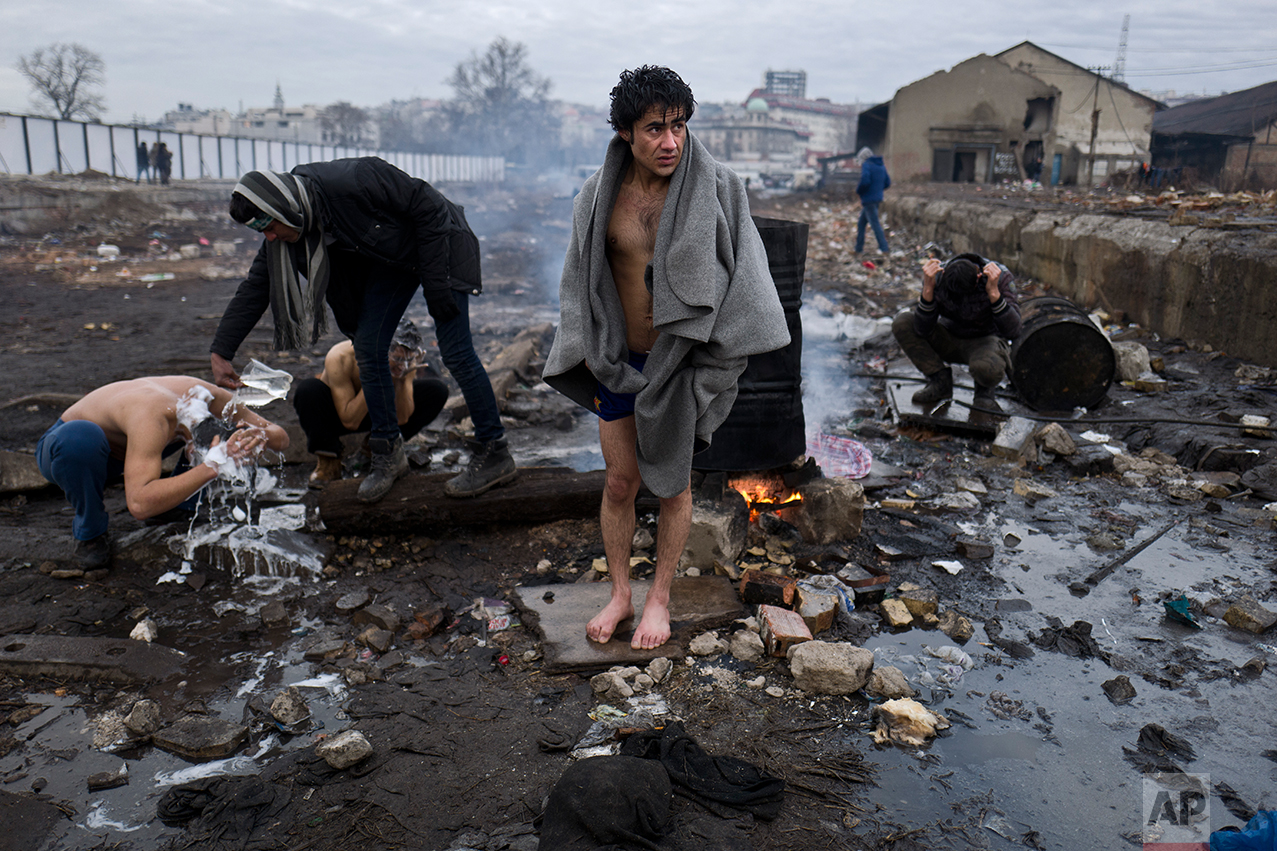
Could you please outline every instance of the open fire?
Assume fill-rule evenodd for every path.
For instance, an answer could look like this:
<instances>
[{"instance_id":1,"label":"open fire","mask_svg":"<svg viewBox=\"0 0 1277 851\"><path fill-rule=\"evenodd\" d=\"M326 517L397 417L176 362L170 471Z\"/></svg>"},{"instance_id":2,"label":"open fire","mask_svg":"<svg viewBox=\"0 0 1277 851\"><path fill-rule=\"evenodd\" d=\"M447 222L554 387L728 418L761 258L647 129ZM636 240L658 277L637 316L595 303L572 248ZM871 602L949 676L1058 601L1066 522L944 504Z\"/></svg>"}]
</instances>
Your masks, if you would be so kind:
<instances>
[{"instance_id":1,"label":"open fire","mask_svg":"<svg viewBox=\"0 0 1277 851\"><path fill-rule=\"evenodd\" d=\"M750 522L756 522L760 511L775 511L781 508L797 504L802 501L801 493L795 489L787 487L781 476L761 476L754 474L749 476L729 479L728 485L743 495L750 508Z\"/></svg>"}]
</instances>

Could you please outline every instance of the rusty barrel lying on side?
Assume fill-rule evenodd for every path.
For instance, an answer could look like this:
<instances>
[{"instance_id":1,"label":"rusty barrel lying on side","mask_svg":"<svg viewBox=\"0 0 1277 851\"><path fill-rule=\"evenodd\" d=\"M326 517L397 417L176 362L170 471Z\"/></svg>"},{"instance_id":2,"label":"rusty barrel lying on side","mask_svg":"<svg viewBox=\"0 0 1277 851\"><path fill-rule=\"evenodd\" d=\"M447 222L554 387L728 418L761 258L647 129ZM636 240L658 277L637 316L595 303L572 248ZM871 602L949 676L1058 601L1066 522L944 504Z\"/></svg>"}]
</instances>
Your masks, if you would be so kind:
<instances>
[{"instance_id":1,"label":"rusty barrel lying on side","mask_svg":"<svg viewBox=\"0 0 1277 851\"><path fill-rule=\"evenodd\" d=\"M1036 411L1070 411L1077 407L1092 408L1104 399L1115 375L1116 359L1110 341L1080 307L1064 297L1042 296L1021 301L1022 331L1010 348L1011 381L1022 400Z\"/></svg>"}]
</instances>

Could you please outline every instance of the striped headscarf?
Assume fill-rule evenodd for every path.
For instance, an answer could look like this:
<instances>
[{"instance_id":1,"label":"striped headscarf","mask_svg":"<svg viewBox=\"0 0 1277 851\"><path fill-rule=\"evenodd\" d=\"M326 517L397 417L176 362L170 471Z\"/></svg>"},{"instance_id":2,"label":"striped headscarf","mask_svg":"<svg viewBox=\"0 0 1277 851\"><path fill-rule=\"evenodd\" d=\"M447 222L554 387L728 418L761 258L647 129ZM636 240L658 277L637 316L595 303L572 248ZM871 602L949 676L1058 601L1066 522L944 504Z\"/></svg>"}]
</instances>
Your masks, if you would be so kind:
<instances>
[{"instance_id":1,"label":"striped headscarf","mask_svg":"<svg viewBox=\"0 0 1277 851\"><path fill-rule=\"evenodd\" d=\"M295 256L289 244L281 240L270 241L267 246L271 304L275 322L275 349L290 350L315 343L328 330L324 302L330 271L321 218L315 208L307 179L287 173L251 171L244 175L233 189L233 194L240 194L266 214L300 233L307 260L306 277L309 285L302 285ZM312 333L309 341L304 336L308 326Z\"/></svg>"}]
</instances>

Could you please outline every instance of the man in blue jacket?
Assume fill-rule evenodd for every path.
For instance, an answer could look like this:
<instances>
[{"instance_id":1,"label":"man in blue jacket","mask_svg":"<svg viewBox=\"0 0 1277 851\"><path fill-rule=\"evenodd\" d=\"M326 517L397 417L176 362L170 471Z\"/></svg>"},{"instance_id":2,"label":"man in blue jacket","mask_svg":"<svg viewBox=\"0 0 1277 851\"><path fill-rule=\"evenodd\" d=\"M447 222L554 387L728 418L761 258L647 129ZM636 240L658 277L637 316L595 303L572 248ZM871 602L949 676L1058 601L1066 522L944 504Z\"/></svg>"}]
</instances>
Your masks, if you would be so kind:
<instances>
[{"instance_id":1,"label":"man in blue jacket","mask_svg":"<svg viewBox=\"0 0 1277 851\"><path fill-rule=\"evenodd\" d=\"M874 156L871 148L865 147L857 153L857 159L861 164L861 177L856 190L861 202L861 210L858 221L855 251L858 255L864 249L866 225L871 225L880 252L884 254L888 253L888 243L879 218L878 208L884 197L884 190L890 187L891 182L881 156Z\"/></svg>"},{"instance_id":2,"label":"man in blue jacket","mask_svg":"<svg viewBox=\"0 0 1277 851\"><path fill-rule=\"evenodd\" d=\"M251 171L233 188L230 216L265 236L248 274L225 311L210 351L215 383L232 388L241 384L230 360L269 304L275 321L275 349L284 350L314 344L326 330L324 301L331 307L339 328L352 341L371 424L372 469L357 491L360 501L376 503L409 468L397 419L388 352L399 322L419 286L435 323L442 360L463 391L475 429L475 443L468 468L444 486L450 496L474 496L516 477L491 383L473 347L468 317L469 296L481 293L479 245L460 208L428 184L373 156L301 165L286 173Z\"/></svg>"}]
</instances>

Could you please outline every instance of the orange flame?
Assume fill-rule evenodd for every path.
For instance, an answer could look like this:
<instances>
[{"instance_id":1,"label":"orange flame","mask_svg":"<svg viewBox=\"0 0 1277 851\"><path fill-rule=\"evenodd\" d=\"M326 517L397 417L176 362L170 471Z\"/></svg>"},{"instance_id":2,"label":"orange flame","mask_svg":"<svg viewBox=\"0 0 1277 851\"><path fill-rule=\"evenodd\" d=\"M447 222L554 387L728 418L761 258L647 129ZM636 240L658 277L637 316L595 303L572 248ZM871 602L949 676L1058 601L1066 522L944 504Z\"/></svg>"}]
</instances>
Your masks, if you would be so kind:
<instances>
[{"instance_id":1,"label":"orange flame","mask_svg":"<svg viewBox=\"0 0 1277 851\"><path fill-rule=\"evenodd\" d=\"M801 492L785 487L779 478L744 477L730 480L728 486L740 492L750 506L750 522L756 522L761 507L781 507L802 502Z\"/></svg>"}]
</instances>

